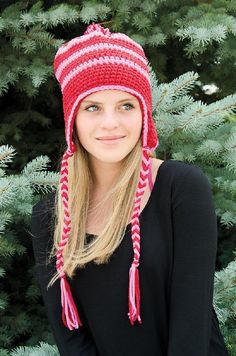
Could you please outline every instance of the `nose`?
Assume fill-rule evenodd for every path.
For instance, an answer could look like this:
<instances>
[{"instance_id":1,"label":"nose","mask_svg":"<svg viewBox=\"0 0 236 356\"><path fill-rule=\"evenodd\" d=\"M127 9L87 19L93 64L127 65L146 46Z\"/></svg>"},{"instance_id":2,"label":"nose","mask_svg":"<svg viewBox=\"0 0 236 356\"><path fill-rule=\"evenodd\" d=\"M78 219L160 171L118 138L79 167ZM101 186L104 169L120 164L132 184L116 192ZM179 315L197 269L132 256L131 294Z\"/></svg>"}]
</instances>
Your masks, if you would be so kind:
<instances>
[{"instance_id":1,"label":"nose","mask_svg":"<svg viewBox=\"0 0 236 356\"><path fill-rule=\"evenodd\" d=\"M104 129L113 129L119 126L119 120L118 120L116 112L113 110L104 110L103 114L101 118L100 127Z\"/></svg>"}]
</instances>

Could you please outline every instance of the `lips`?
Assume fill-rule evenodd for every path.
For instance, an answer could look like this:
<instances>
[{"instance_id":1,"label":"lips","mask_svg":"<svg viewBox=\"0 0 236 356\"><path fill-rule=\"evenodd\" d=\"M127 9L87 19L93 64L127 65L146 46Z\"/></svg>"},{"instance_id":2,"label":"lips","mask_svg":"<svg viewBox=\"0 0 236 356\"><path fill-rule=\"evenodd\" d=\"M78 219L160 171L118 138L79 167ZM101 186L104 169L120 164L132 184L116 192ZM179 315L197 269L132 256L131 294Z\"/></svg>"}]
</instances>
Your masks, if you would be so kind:
<instances>
[{"instance_id":1,"label":"lips","mask_svg":"<svg viewBox=\"0 0 236 356\"><path fill-rule=\"evenodd\" d=\"M96 139L100 140L113 140L125 137L126 136L120 135L117 135L113 136L103 136Z\"/></svg>"}]
</instances>

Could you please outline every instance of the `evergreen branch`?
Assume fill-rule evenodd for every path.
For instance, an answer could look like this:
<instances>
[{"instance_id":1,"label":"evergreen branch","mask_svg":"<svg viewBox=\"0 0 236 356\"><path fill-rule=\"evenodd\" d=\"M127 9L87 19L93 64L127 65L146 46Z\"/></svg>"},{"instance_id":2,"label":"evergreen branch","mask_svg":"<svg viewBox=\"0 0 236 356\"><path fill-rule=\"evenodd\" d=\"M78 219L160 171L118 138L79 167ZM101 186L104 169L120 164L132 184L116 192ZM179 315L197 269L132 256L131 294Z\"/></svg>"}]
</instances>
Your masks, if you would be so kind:
<instances>
[{"instance_id":1,"label":"evergreen branch","mask_svg":"<svg viewBox=\"0 0 236 356\"><path fill-rule=\"evenodd\" d=\"M147 37L146 42L146 44L151 46L156 47L162 45L164 45L166 43L167 37L159 28L159 32L156 32Z\"/></svg>"},{"instance_id":2,"label":"evergreen branch","mask_svg":"<svg viewBox=\"0 0 236 356\"><path fill-rule=\"evenodd\" d=\"M215 26L211 28L206 30L206 27L196 27L190 26L186 28L177 30L176 35L182 40L186 39L186 38L190 39L193 44L197 47L201 46L204 47L208 45L214 41L218 42L218 43L223 41L226 37L227 33L227 29L226 26L220 25L215 25Z\"/></svg>"},{"instance_id":3,"label":"evergreen branch","mask_svg":"<svg viewBox=\"0 0 236 356\"><path fill-rule=\"evenodd\" d=\"M26 32L25 30L19 30L16 35L16 33L9 33L9 37L13 37L11 44L12 43L13 48L18 49L22 49L26 55L27 54L33 53L40 48L57 48L65 41L61 40L55 39L53 35L49 33L44 31L41 27L42 26L35 26Z\"/></svg>"},{"instance_id":4,"label":"evergreen branch","mask_svg":"<svg viewBox=\"0 0 236 356\"><path fill-rule=\"evenodd\" d=\"M191 105L185 109L183 113L179 115L180 128L184 131L191 131L195 130L201 126L207 128L214 127L214 128L218 126L223 123L226 113L233 113L236 108L236 94L234 95L230 95L223 99L209 105L208 106L200 101L195 102Z\"/></svg>"},{"instance_id":5,"label":"evergreen branch","mask_svg":"<svg viewBox=\"0 0 236 356\"><path fill-rule=\"evenodd\" d=\"M236 272L236 260L232 260L227 266L227 267L215 273L214 280L214 303L218 310L219 321L224 324L229 317L236 318L236 309L233 302L236 294L236 282L235 278ZM225 310L225 313L219 313L219 310Z\"/></svg>"},{"instance_id":6,"label":"evergreen branch","mask_svg":"<svg viewBox=\"0 0 236 356\"><path fill-rule=\"evenodd\" d=\"M146 44L146 40L147 40L145 36L139 33L135 33L133 34L132 35L132 39L138 43L142 46L144 46Z\"/></svg>"},{"instance_id":7,"label":"evergreen branch","mask_svg":"<svg viewBox=\"0 0 236 356\"><path fill-rule=\"evenodd\" d=\"M171 102L171 106L170 104L169 107L166 107L165 111L171 114L175 114L173 115L179 114L188 106L194 103L194 100L192 96L188 95L184 95L183 97L178 97Z\"/></svg>"},{"instance_id":8,"label":"evergreen branch","mask_svg":"<svg viewBox=\"0 0 236 356\"><path fill-rule=\"evenodd\" d=\"M8 205L14 200L15 196L14 187L12 183L12 179L11 179L7 177L2 177L4 178L0 178L0 208L6 207Z\"/></svg>"},{"instance_id":9,"label":"evergreen branch","mask_svg":"<svg viewBox=\"0 0 236 356\"><path fill-rule=\"evenodd\" d=\"M220 220L220 222L222 226L226 226L228 228L232 227L236 225L236 223L235 210L234 212L230 211L226 211L226 212L221 213Z\"/></svg>"},{"instance_id":10,"label":"evergreen branch","mask_svg":"<svg viewBox=\"0 0 236 356\"><path fill-rule=\"evenodd\" d=\"M137 11L137 12L133 14L132 21L132 25L139 31L145 31L150 30L152 23L151 24L151 19L147 17L143 16L143 12L139 11Z\"/></svg>"},{"instance_id":11,"label":"evergreen branch","mask_svg":"<svg viewBox=\"0 0 236 356\"><path fill-rule=\"evenodd\" d=\"M223 112L226 114L234 114L236 109L236 94L231 94L233 95L228 95L228 96L209 105L208 106L209 109L207 114L215 113L216 114Z\"/></svg>"},{"instance_id":12,"label":"evergreen branch","mask_svg":"<svg viewBox=\"0 0 236 356\"><path fill-rule=\"evenodd\" d=\"M235 18L227 13L225 6L214 7L210 4L203 4L196 7L190 7L186 14L183 18L176 21L176 26L180 28L176 32L176 36L181 40L188 39L191 41L185 47L188 57L197 56L195 55L202 54L215 40L217 43L221 43L226 40L228 34L232 33L234 36L236 32Z\"/></svg>"},{"instance_id":13,"label":"evergreen branch","mask_svg":"<svg viewBox=\"0 0 236 356\"><path fill-rule=\"evenodd\" d=\"M19 27L28 28L36 24L40 24L46 28L51 28L60 25L69 24L73 24L78 20L79 16L78 10L78 6L67 4L62 4L56 5L50 8L46 11L43 11L42 6L42 2L39 2L32 6L28 12L26 9L25 3L23 6L23 2L19 2L17 4L8 6L3 12L2 15L3 20L5 19L5 23L3 22L2 27L6 28L7 27L12 29L21 28ZM21 3L21 6L17 6L20 4Z\"/></svg>"},{"instance_id":14,"label":"evergreen branch","mask_svg":"<svg viewBox=\"0 0 236 356\"><path fill-rule=\"evenodd\" d=\"M37 21L46 28L51 28L55 27L59 25L70 24L74 24L77 20L78 22L79 16L78 7L76 6L72 6L68 4L60 4L52 7L47 11L41 12L39 12L36 16L35 14L36 21Z\"/></svg>"},{"instance_id":15,"label":"evergreen branch","mask_svg":"<svg viewBox=\"0 0 236 356\"><path fill-rule=\"evenodd\" d=\"M231 197L236 196L236 180L231 181L231 180L226 179L223 177L215 177L214 179L216 183L215 184L217 188L223 192L231 194L233 196Z\"/></svg>"},{"instance_id":16,"label":"evergreen branch","mask_svg":"<svg viewBox=\"0 0 236 356\"><path fill-rule=\"evenodd\" d=\"M177 78L173 80L170 84L170 85L174 87L173 94L174 97L177 98L180 96L186 95L189 91L193 89L193 88L196 84L197 79L199 78L199 74L192 71L191 72L187 72L181 75Z\"/></svg>"},{"instance_id":17,"label":"evergreen branch","mask_svg":"<svg viewBox=\"0 0 236 356\"><path fill-rule=\"evenodd\" d=\"M156 1L151 1L145 0L141 2L140 3L139 7L143 14L147 15L149 17L156 16L157 14L157 6Z\"/></svg>"},{"instance_id":18,"label":"evergreen branch","mask_svg":"<svg viewBox=\"0 0 236 356\"><path fill-rule=\"evenodd\" d=\"M47 80L49 75L51 75L53 72L52 66L47 65L43 64L40 60L38 60L31 63L33 64L25 68L24 69L23 73L32 80L32 83L35 88L37 88Z\"/></svg>"},{"instance_id":19,"label":"evergreen branch","mask_svg":"<svg viewBox=\"0 0 236 356\"><path fill-rule=\"evenodd\" d=\"M26 62L22 58L16 61L15 54L14 56L11 52L10 54L8 53L7 55L3 55L2 58L2 63L0 63L0 79L1 77L0 86L0 95L4 94L8 89L9 85L13 85L18 81L20 76L22 73L24 66L26 66Z\"/></svg>"},{"instance_id":20,"label":"evergreen branch","mask_svg":"<svg viewBox=\"0 0 236 356\"><path fill-rule=\"evenodd\" d=\"M27 302L32 303L37 302L40 297L41 297L41 293L39 288L37 284L32 284L34 285L30 285L30 286L27 290L25 296L25 297L27 301Z\"/></svg>"},{"instance_id":21,"label":"evergreen branch","mask_svg":"<svg viewBox=\"0 0 236 356\"><path fill-rule=\"evenodd\" d=\"M0 310L3 310L7 308L9 304L9 295L4 292L1 292L0 295ZM5 272L1 267L0 269L0 276L2 276L6 273Z\"/></svg>"},{"instance_id":22,"label":"evergreen branch","mask_svg":"<svg viewBox=\"0 0 236 356\"><path fill-rule=\"evenodd\" d=\"M4 269L0 267L0 277L4 277L6 274L6 273L5 269Z\"/></svg>"},{"instance_id":23,"label":"evergreen branch","mask_svg":"<svg viewBox=\"0 0 236 356\"><path fill-rule=\"evenodd\" d=\"M36 17L35 14L33 14L29 12L28 12L25 11L20 14L20 23L22 26L23 27L28 27L35 24Z\"/></svg>"},{"instance_id":24,"label":"evergreen branch","mask_svg":"<svg viewBox=\"0 0 236 356\"><path fill-rule=\"evenodd\" d=\"M106 18L111 11L111 9L108 5L97 3L96 3L93 1L84 1L83 4L82 8L80 11L79 17L82 22L88 24L93 21L94 21L98 22L100 17L101 20L107 19Z\"/></svg>"},{"instance_id":25,"label":"evergreen branch","mask_svg":"<svg viewBox=\"0 0 236 356\"><path fill-rule=\"evenodd\" d=\"M196 149L196 153L199 157L206 158L210 156L211 156L212 160L214 157L217 161L219 159L221 154L223 150L223 145L219 142L215 140L209 139L207 139L200 143L200 144Z\"/></svg>"},{"instance_id":26,"label":"evergreen branch","mask_svg":"<svg viewBox=\"0 0 236 356\"><path fill-rule=\"evenodd\" d=\"M6 174L6 173L1 167L0 169L0 178L4 177Z\"/></svg>"},{"instance_id":27,"label":"evergreen branch","mask_svg":"<svg viewBox=\"0 0 236 356\"><path fill-rule=\"evenodd\" d=\"M228 151L229 149L229 151L234 149L235 151L236 149L236 131L232 133L229 137L227 141L225 142L224 146Z\"/></svg>"},{"instance_id":28,"label":"evergreen branch","mask_svg":"<svg viewBox=\"0 0 236 356\"><path fill-rule=\"evenodd\" d=\"M163 111L166 111L167 107L170 107L175 100L185 95L192 89L196 82L199 76L197 73L192 72L188 72L175 79L170 83L169 84L165 83L159 85L157 92L156 98L157 104L155 108L153 108L159 110Z\"/></svg>"},{"instance_id":29,"label":"evergreen branch","mask_svg":"<svg viewBox=\"0 0 236 356\"><path fill-rule=\"evenodd\" d=\"M226 152L223 158L223 161L226 165L227 169L236 173L236 150L231 150L226 148Z\"/></svg>"},{"instance_id":30,"label":"evergreen branch","mask_svg":"<svg viewBox=\"0 0 236 356\"><path fill-rule=\"evenodd\" d=\"M0 32L4 32L2 31L5 30L7 26L7 24L5 20L1 17L0 18Z\"/></svg>"},{"instance_id":31,"label":"evergreen branch","mask_svg":"<svg viewBox=\"0 0 236 356\"><path fill-rule=\"evenodd\" d=\"M57 188L59 180L59 174L57 173L44 171L42 172L38 172L37 175L33 175L33 174L29 177L33 188L36 192L42 191L46 193L48 193L53 190Z\"/></svg>"},{"instance_id":32,"label":"evergreen branch","mask_svg":"<svg viewBox=\"0 0 236 356\"><path fill-rule=\"evenodd\" d=\"M22 11L26 9L24 8L28 5L22 1L19 1L6 7L2 12L1 17L7 20L9 19L13 20L17 18L16 14L18 14Z\"/></svg>"},{"instance_id":33,"label":"evergreen branch","mask_svg":"<svg viewBox=\"0 0 236 356\"><path fill-rule=\"evenodd\" d=\"M4 236L0 236L0 256L5 257L3 258L8 257L16 255L22 255L26 252L26 248L23 246L15 242L11 242L7 240Z\"/></svg>"},{"instance_id":34,"label":"evergreen branch","mask_svg":"<svg viewBox=\"0 0 236 356\"><path fill-rule=\"evenodd\" d=\"M0 328L0 332L1 344L3 347L7 347L11 345L13 341L13 335L11 334L9 334L9 325L5 327L4 320L2 317L3 321L3 325ZM5 351L4 349L3 354L5 356ZM2 352L1 355L2 356ZM9 355L8 353L7 355Z\"/></svg>"},{"instance_id":35,"label":"evergreen branch","mask_svg":"<svg viewBox=\"0 0 236 356\"><path fill-rule=\"evenodd\" d=\"M8 350L6 349L4 349L0 347L0 356L9 356L10 355Z\"/></svg>"},{"instance_id":36,"label":"evergreen branch","mask_svg":"<svg viewBox=\"0 0 236 356\"><path fill-rule=\"evenodd\" d=\"M50 161L49 157L40 155L27 164L22 171L22 175L27 176L34 174L36 173L34 172L40 172L40 171L48 169L48 165Z\"/></svg>"},{"instance_id":37,"label":"evergreen branch","mask_svg":"<svg viewBox=\"0 0 236 356\"><path fill-rule=\"evenodd\" d=\"M5 227L8 223L12 221L12 215L11 215L7 212L1 211L0 214L0 234L4 233Z\"/></svg>"},{"instance_id":38,"label":"evergreen branch","mask_svg":"<svg viewBox=\"0 0 236 356\"><path fill-rule=\"evenodd\" d=\"M38 346L30 347L29 346L23 347L22 346L18 347L17 347L11 351L10 356L23 356L21 355L28 356L33 356L31 355L38 356L59 356L59 353L57 347L54 345L50 345L44 342L40 342Z\"/></svg>"},{"instance_id":39,"label":"evergreen branch","mask_svg":"<svg viewBox=\"0 0 236 356\"><path fill-rule=\"evenodd\" d=\"M16 152L13 146L5 145L1 146L0 147L0 167L4 168L7 167L7 163L13 162L12 161L13 159L16 154Z\"/></svg>"}]
</instances>

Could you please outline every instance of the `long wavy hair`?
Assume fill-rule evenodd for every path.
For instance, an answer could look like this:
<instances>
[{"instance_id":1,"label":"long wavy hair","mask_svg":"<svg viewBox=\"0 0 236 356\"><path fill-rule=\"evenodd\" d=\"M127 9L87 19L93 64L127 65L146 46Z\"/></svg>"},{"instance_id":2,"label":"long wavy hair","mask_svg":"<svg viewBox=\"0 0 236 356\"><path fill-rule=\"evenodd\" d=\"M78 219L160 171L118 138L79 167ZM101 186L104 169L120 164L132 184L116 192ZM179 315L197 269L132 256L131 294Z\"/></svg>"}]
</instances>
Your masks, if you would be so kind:
<instances>
[{"instance_id":1,"label":"long wavy hair","mask_svg":"<svg viewBox=\"0 0 236 356\"><path fill-rule=\"evenodd\" d=\"M77 268L84 268L86 264L92 261L96 264L108 263L110 257L120 244L125 234L126 227L130 222L134 204L135 193L138 183L142 159L141 135L132 151L123 160L121 169L118 177L115 183L112 187L98 203L91 200L91 194L93 191L93 178L90 167L88 153L80 143L76 135L73 133L73 138L78 150L69 159L68 167L69 205L71 221L71 233L68 242L63 251L64 264L63 269L68 276L72 278ZM55 220L53 246L50 255L50 259L56 256L61 237L63 222L63 206L59 187L57 191L55 201ZM100 212L97 215L98 222L104 219L104 226L101 232L93 238L89 243L86 238L86 224L88 213ZM58 271L50 281L48 286L51 286L59 277ZM108 201L109 209L104 208Z\"/></svg>"}]
</instances>

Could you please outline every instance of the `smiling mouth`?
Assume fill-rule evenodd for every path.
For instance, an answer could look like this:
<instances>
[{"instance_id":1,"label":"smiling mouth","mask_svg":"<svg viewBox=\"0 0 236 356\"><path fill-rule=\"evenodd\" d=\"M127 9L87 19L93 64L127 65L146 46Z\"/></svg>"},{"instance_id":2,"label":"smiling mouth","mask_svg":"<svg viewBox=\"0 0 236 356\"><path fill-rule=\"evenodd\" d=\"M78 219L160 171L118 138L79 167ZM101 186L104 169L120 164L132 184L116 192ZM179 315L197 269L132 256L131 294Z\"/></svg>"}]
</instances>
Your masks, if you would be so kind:
<instances>
[{"instance_id":1,"label":"smiling mouth","mask_svg":"<svg viewBox=\"0 0 236 356\"><path fill-rule=\"evenodd\" d=\"M120 142L121 140L125 138L125 136L121 137L120 137L112 139L111 138L107 139L96 139L102 143L108 144L112 144Z\"/></svg>"},{"instance_id":2,"label":"smiling mouth","mask_svg":"<svg viewBox=\"0 0 236 356\"><path fill-rule=\"evenodd\" d=\"M126 136L103 136L105 137L96 138L99 140L113 140L123 138Z\"/></svg>"}]
</instances>

